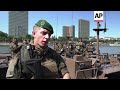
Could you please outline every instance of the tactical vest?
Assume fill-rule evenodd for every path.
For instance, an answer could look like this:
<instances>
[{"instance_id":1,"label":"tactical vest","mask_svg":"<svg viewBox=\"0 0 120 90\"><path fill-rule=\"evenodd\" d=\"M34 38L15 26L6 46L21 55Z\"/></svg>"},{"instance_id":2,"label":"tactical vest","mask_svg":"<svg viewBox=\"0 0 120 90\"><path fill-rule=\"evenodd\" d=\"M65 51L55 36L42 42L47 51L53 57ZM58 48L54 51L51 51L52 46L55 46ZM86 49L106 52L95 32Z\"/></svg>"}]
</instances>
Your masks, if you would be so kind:
<instances>
[{"instance_id":1,"label":"tactical vest","mask_svg":"<svg viewBox=\"0 0 120 90\"><path fill-rule=\"evenodd\" d=\"M58 76L58 73L55 72L55 73L53 73L54 71L58 71L57 69L59 68L57 67L58 65L57 65L58 63L57 62L54 63L53 61L50 60L51 61L45 62L45 63L40 62L43 61L45 58L46 57L47 53L50 53L50 52L48 52L49 50L46 52L43 53L42 55L37 55L38 53L36 53L34 52L34 46L29 45L29 46L27 45L27 46L23 46L21 50L21 57L19 58L19 61L18 64L16 66L18 66L18 67L16 67L16 74L15 74L15 78L19 79L19 78L23 78L23 79L25 78L25 79L31 79L33 75L34 76L34 79L44 79L45 77L47 77L47 75L51 74L51 77L48 76L48 78L51 78L53 76L53 77L59 78L60 76ZM51 71L48 71L48 68L51 70ZM56 73L56 76L54 76L55 74ZM54 66L56 66L55 68ZM47 71L46 73L45 71ZM53 71L52 73L51 71ZM46 68L46 67L48 67ZM53 75L52 74L53 73ZM55 64L56 64L56 65ZM45 66L45 67L44 67ZM52 69L52 70L51 69Z\"/></svg>"}]
</instances>

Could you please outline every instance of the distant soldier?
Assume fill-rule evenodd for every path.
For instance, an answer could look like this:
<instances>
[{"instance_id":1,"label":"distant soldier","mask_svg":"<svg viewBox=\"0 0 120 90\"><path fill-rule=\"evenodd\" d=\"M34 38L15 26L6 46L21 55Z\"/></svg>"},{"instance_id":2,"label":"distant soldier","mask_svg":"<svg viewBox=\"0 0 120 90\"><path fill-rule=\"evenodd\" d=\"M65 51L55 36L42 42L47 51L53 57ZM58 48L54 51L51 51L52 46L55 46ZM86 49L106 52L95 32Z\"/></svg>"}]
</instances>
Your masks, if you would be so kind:
<instances>
[{"instance_id":1,"label":"distant soldier","mask_svg":"<svg viewBox=\"0 0 120 90\"><path fill-rule=\"evenodd\" d=\"M73 58L73 57L75 54L75 48L73 44L71 43L70 45L69 43L69 47L66 55L68 56L66 57L72 58Z\"/></svg>"},{"instance_id":2,"label":"distant soldier","mask_svg":"<svg viewBox=\"0 0 120 90\"><path fill-rule=\"evenodd\" d=\"M28 42L27 39L24 39L23 41L23 45L29 44L29 40Z\"/></svg>"},{"instance_id":3,"label":"distant soldier","mask_svg":"<svg viewBox=\"0 0 120 90\"><path fill-rule=\"evenodd\" d=\"M27 43L30 44L31 40L29 39L27 39Z\"/></svg>"},{"instance_id":4,"label":"distant soldier","mask_svg":"<svg viewBox=\"0 0 120 90\"><path fill-rule=\"evenodd\" d=\"M81 37L77 43L76 41L76 53L79 54L83 54L85 47L86 47L84 41L83 43L82 39Z\"/></svg>"},{"instance_id":5,"label":"distant soldier","mask_svg":"<svg viewBox=\"0 0 120 90\"><path fill-rule=\"evenodd\" d=\"M34 43L33 39L31 39L30 42L31 45L35 44Z\"/></svg>"},{"instance_id":6,"label":"distant soldier","mask_svg":"<svg viewBox=\"0 0 120 90\"><path fill-rule=\"evenodd\" d=\"M11 78L12 80L14 73L14 66L16 65L17 61L17 57L19 57L19 54L22 47L21 45L18 45L18 41L17 38L13 38L12 42L10 46L11 52L11 57L12 57L9 62L8 67L7 73L6 74L6 78Z\"/></svg>"},{"instance_id":7,"label":"distant soldier","mask_svg":"<svg viewBox=\"0 0 120 90\"><path fill-rule=\"evenodd\" d=\"M55 42L54 50L58 53L60 52L59 47L59 46L58 42Z\"/></svg>"},{"instance_id":8,"label":"distant soldier","mask_svg":"<svg viewBox=\"0 0 120 90\"><path fill-rule=\"evenodd\" d=\"M91 41L87 46L86 51L86 52L88 56L89 57L94 54L95 48L92 43Z\"/></svg>"},{"instance_id":9,"label":"distant soldier","mask_svg":"<svg viewBox=\"0 0 120 90\"><path fill-rule=\"evenodd\" d=\"M30 40L28 39L24 39L22 45L22 49L27 47L29 49Z\"/></svg>"},{"instance_id":10,"label":"distant soldier","mask_svg":"<svg viewBox=\"0 0 120 90\"><path fill-rule=\"evenodd\" d=\"M66 42L62 42L59 46L61 47L59 47L60 53L60 55L65 56L67 51L67 43Z\"/></svg>"},{"instance_id":11,"label":"distant soldier","mask_svg":"<svg viewBox=\"0 0 120 90\"><path fill-rule=\"evenodd\" d=\"M13 38L11 45L10 44L11 56L13 57L20 51L21 47L22 46L18 45L18 41L17 38Z\"/></svg>"}]
</instances>

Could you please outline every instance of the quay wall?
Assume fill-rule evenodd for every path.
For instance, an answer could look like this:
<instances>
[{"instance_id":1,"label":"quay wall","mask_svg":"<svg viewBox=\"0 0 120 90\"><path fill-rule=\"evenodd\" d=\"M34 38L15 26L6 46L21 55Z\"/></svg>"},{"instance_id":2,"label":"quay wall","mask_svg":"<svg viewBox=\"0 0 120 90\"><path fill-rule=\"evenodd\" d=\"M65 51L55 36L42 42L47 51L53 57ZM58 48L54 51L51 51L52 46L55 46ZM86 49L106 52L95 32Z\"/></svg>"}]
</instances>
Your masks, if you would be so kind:
<instances>
[{"instance_id":1,"label":"quay wall","mask_svg":"<svg viewBox=\"0 0 120 90\"><path fill-rule=\"evenodd\" d=\"M8 43L0 42L0 45L10 45L10 43ZM18 44L22 44L20 41Z\"/></svg>"}]
</instances>

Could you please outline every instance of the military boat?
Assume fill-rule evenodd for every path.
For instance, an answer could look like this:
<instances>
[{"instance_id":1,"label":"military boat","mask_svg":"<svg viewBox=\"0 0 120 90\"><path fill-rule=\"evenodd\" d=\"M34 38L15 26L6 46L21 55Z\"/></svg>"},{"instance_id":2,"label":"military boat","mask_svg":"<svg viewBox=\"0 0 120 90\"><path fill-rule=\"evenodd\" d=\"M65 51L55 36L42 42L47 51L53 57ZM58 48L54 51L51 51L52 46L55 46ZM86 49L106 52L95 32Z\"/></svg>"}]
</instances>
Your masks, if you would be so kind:
<instances>
[{"instance_id":1,"label":"military boat","mask_svg":"<svg viewBox=\"0 0 120 90\"><path fill-rule=\"evenodd\" d=\"M11 57L11 54L9 53L0 53L0 79L6 79L6 74L8 66L9 61Z\"/></svg>"},{"instance_id":2,"label":"military boat","mask_svg":"<svg viewBox=\"0 0 120 90\"><path fill-rule=\"evenodd\" d=\"M106 54L100 55L100 58L99 59L92 57L86 57L79 55L75 55L72 60L72 58L68 58L63 56L63 58L64 58L67 65L68 69L70 73L71 78L74 79L120 79L120 55L118 54L112 55L114 54L110 55L109 56L106 52Z\"/></svg>"}]
</instances>

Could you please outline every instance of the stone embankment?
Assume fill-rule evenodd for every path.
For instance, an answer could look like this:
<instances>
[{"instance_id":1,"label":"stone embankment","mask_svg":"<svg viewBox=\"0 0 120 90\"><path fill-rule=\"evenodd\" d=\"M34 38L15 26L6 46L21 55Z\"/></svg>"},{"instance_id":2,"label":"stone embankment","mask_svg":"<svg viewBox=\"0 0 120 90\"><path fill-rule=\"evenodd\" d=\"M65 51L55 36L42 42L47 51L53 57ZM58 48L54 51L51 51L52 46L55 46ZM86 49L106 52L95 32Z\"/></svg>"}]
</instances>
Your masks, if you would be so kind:
<instances>
[{"instance_id":1,"label":"stone embankment","mask_svg":"<svg viewBox=\"0 0 120 90\"><path fill-rule=\"evenodd\" d=\"M10 45L10 43L8 43L0 42L0 45Z\"/></svg>"},{"instance_id":2,"label":"stone embankment","mask_svg":"<svg viewBox=\"0 0 120 90\"><path fill-rule=\"evenodd\" d=\"M0 45L10 45L10 43L8 43L0 42ZM21 44L23 43L19 43L17 44Z\"/></svg>"}]
</instances>

